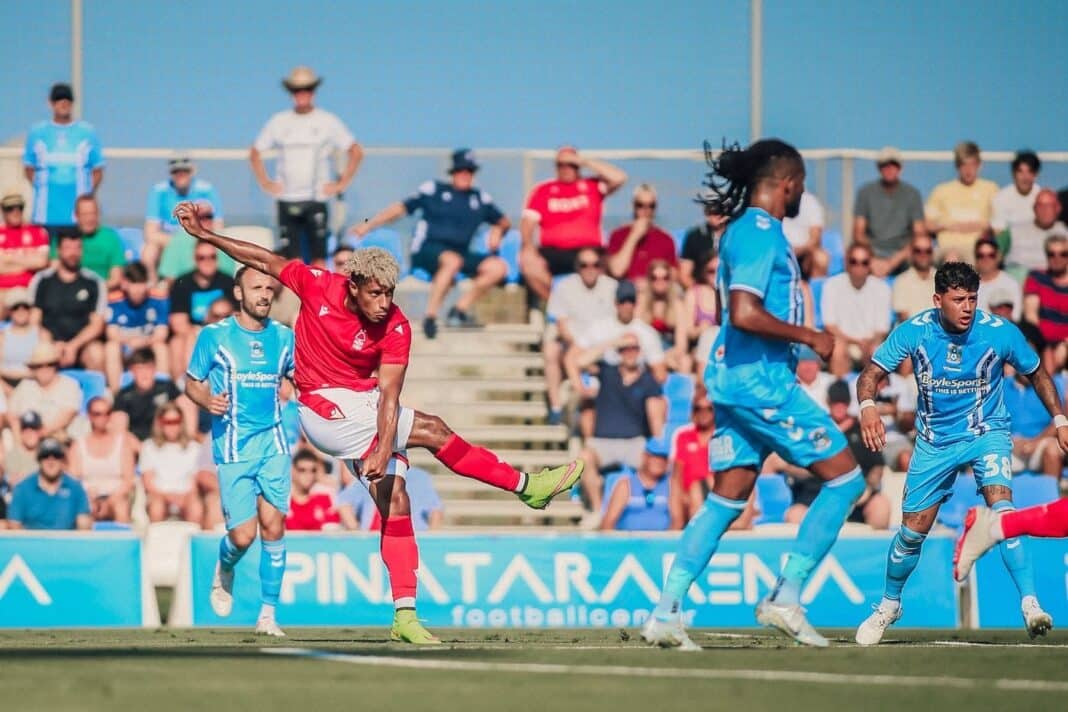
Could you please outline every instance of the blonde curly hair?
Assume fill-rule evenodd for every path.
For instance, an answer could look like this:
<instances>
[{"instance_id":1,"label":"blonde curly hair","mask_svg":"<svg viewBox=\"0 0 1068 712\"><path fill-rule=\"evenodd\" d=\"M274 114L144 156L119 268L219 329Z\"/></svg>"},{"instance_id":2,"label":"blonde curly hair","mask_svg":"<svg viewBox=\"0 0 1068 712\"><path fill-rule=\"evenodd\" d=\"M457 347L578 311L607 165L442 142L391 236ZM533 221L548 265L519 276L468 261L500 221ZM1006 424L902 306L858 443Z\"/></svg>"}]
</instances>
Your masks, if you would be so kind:
<instances>
[{"instance_id":1,"label":"blonde curly hair","mask_svg":"<svg viewBox=\"0 0 1068 712\"><path fill-rule=\"evenodd\" d=\"M369 247L354 250L352 254L347 261L343 270L355 284L362 285L372 281L387 289L392 289L396 287L399 277L400 268L396 260L391 253L380 247Z\"/></svg>"}]
</instances>

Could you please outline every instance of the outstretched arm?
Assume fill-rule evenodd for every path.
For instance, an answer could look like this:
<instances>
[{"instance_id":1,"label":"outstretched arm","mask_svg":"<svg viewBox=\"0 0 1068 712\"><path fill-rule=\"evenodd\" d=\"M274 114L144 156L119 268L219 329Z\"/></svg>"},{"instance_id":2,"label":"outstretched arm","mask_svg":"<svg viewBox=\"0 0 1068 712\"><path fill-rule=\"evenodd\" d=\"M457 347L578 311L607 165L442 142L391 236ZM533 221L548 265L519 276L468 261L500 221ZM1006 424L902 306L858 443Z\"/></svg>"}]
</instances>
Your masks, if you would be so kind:
<instances>
[{"instance_id":1,"label":"outstretched arm","mask_svg":"<svg viewBox=\"0 0 1068 712\"><path fill-rule=\"evenodd\" d=\"M740 329L763 337L798 343L810 346L825 360L829 359L834 346L834 338L829 334L806 327L788 323L773 316L766 310L760 297L753 293L742 289L732 289L730 293L729 310L731 324Z\"/></svg>"},{"instance_id":2,"label":"outstretched arm","mask_svg":"<svg viewBox=\"0 0 1068 712\"><path fill-rule=\"evenodd\" d=\"M1039 398L1053 419L1056 430L1056 437L1063 452L1068 453L1068 421L1065 417L1060 399L1052 380L1041 365L1028 377Z\"/></svg>"},{"instance_id":3,"label":"outstretched arm","mask_svg":"<svg viewBox=\"0 0 1068 712\"><path fill-rule=\"evenodd\" d=\"M879 383L888 373L875 363L871 361L858 377L856 384L857 396L861 406L860 418L862 438L866 446L873 452L879 451L886 445L886 438L885 427L881 419L874 401Z\"/></svg>"},{"instance_id":4,"label":"outstretched arm","mask_svg":"<svg viewBox=\"0 0 1068 712\"><path fill-rule=\"evenodd\" d=\"M215 246L236 261L277 278L289 260L258 245L215 233L210 228L202 226L195 204L187 201L178 204L174 212L183 229L191 236Z\"/></svg>"}]
</instances>

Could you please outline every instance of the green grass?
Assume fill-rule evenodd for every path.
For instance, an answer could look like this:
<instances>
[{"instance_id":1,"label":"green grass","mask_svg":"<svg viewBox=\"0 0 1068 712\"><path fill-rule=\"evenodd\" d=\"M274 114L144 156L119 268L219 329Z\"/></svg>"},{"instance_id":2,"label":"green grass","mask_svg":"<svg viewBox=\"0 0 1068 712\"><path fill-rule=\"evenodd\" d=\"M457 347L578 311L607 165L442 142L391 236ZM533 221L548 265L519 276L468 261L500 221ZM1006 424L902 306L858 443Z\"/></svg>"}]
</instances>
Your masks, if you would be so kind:
<instances>
[{"instance_id":1,"label":"green grass","mask_svg":"<svg viewBox=\"0 0 1068 712\"><path fill-rule=\"evenodd\" d=\"M386 643L384 629L292 629L282 641L259 639L247 631L223 630L89 631L0 631L0 705L5 710L237 710L307 712L334 707L341 710L465 712L524 710L555 712L559 710L727 710L749 712L766 709L787 712L855 710L1054 710L1068 707L1068 634L1055 633L1040 644L1030 645L1022 631L968 632L891 631L886 644L865 650L849 643L852 631L836 631L831 649L800 649L767 631L732 631L731 638L698 629L692 635L706 649L697 655L643 648L634 631L603 630L555 631L436 631L448 645L434 649L418 649ZM518 665L508 671L416 669L267 655L263 648L290 647L357 656L385 656L403 661L437 661ZM865 679L818 682L773 679L739 680L736 670L821 672L840 675L893 676L892 684L877 685ZM538 674L523 666L533 663L569 666L614 666L612 670ZM998 679L1052 681L1057 690L1002 690ZM957 685L923 686L897 677L953 677ZM977 645L957 647L930 644L934 641L969 641ZM668 672L666 677L649 676L652 671Z\"/></svg>"}]
</instances>

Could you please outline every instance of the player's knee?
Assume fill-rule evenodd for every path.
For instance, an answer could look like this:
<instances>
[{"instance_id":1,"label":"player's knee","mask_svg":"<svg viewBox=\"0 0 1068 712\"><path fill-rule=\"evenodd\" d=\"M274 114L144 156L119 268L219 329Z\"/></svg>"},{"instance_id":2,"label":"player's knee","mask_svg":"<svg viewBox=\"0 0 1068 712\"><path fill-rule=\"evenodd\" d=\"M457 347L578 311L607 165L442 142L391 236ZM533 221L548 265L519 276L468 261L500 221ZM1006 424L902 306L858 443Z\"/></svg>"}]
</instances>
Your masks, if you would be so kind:
<instances>
[{"instance_id":1,"label":"player's knee","mask_svg":"<svg viewBox=\"0 0 1068 712\"><path fill-rule=\"evenodd\" d=\"M444 445L445 441L452 435L452 431L442 418L436 415L426 414L421 414L417 421L421 439L439 447Z\"/></svg>"},{"instance_id":2,"label":"player's knee","mask_svg":"<svg viewBox=\"0 0 1068 712\"><path fill-rule=\"evenodd\" d=\"M253 526L247 526L247 522L240 525L231 530L228 534L234 546L240 549L247 549L255 540L257 528L253 519Z\"/></svg>"}]
</instances>

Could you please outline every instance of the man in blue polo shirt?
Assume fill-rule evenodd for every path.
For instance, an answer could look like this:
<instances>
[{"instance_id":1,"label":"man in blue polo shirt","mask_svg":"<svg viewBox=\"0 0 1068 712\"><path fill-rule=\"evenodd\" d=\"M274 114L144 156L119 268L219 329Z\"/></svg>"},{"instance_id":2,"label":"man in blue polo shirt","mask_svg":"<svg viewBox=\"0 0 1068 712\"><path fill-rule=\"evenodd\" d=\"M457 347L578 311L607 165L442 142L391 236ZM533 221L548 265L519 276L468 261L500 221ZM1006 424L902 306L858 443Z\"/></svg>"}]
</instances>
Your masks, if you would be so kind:
<instances>
[{"instance_id":1,"label":"man in blue polo shirt","mask_svg":"<svg viewBox=\"0 0 1068 712\"><path fill-rule=\"evenodd\" d=\"M73 227L75 201L80 195L95 194L103 178L104 163L101 145L94 128L88 123L73 118L73 93L70 85L60 83L52 87L49 99L53 114L51 120L41 122L32 127L26 140L23 158L25 176L34 186L32 223L45 226L54 245L61 229Z\"/></svg>"},{"instance_id":2,"label":"man in blue polo shirt","mask_svg":"<svg viewBox=\"0 0 1068 712\"><path fill-rule=\"evenodd\" d=\"M368 220L354 227L351 232L362 238L372 230L418 210L422 213L411 244L413 269L422 269L433 275L423 326L427 338L433 339L437 332L437 314L458 273L472 278L472 285L448 312L447 326L469 327L478 325L468 311L481 295L505 279L508 272L507 263L496 254L504 234L511 226L510 220L497 207L488 193L473 185L474 176L479 167L471 149L457 149L451 155L450 181L428 181L420 185L416 193L403 201L393 203ZM470 248L477 229L484 223L491 225L486 240L490 255L476 253Z\"/></svg>"},{"instance_id":3,"label":"man in blue polo shirt","mask_svg":"<svg viewBox=\"0 0 1068 712\"><path fill-rule=\"evenodd\" d=\"M16 486L8 513L8 526L13 529L56 530L90 530L92 523L88 497L80 482L64 472L65 451L62 444L54 438L46 438L40 442L37 456L39 467L38 472L28 477Z\"/></svg>"},{"instance_id":4,"label":"man in blue polo shirt","mask_svg":"<svg viewBox=\"0 0 1068 712\"><path fill-rule=\"evenodd\" d=\"M194 162L188 156L179 156L168 161L170 179L155 184L149 192L145 216L144 233L145 241L141 259L153 274L159 265L162 252L171 240L173 235L182 231L172 213L179 202L186 201L211 204L212 228L217 231L223 227L221 202L217 191L211 183L197 176Z\"/></svg>"}]
</instances>

